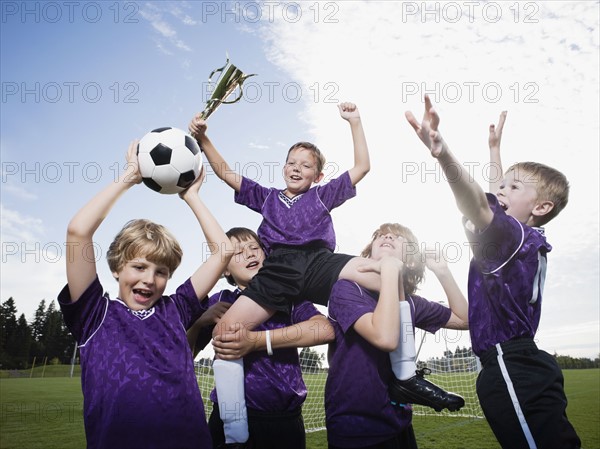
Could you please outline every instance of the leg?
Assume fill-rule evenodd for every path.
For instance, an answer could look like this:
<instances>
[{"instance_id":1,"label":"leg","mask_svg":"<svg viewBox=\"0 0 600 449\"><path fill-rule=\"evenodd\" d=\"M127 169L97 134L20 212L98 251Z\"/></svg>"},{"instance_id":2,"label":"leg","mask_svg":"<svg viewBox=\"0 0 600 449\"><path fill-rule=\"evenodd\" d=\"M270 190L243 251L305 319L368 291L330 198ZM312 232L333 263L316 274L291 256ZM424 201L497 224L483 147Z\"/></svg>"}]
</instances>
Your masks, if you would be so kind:
<instances>
[{"instance_id":1,"label":"leg","mask_svg":"<svg viewBox=\"0 0 600 449\"><path fill-rule=\"evenodd\" d=\"M439 411L445 408L451 411L456 411L465 405L464 399L460 396L446 391L424 378L425 370L416 370L416 348L410 304L406 301L400 301L400 339L397 349L390 353L390 359L396 379L389 385L389 392L392 403L398 404L409 403L424 405Z\"/></svg>"},{"instance_id":2,"label":"leg","mask_svg":"<svg viewBox=\"0 0 600 449\"><path fill-rule=\"evenodd\" d=\"M245 443L248 439L248 425L245 401L243 359L228 361L216 359L213 364L220 416L223 423L226 443ZM246 296L240 296L236 301L227 311L213 331L213 337L221 335L234 326L240 324L246 329L250 330L269 318L273 314Z\"/></svg>"},{"instance_id":3,"label":"leg","mask_svg":"<svg viewBox=\"0 0 600 449\"><path fill-rule=\"evenodd\" d=\"M390 357L392 368L396 378L402 380L406 380L414 376L417 368L416 363L416 347L414 335L414 331L412 322L410 304L406 301L400 301L400 333L399 342L396 350L390 352Z\"/></svg>"},{"instance_id":4,"label":"leg","mask_svg":"<svg viewBox=\"0 0 600 449\"><path fill-rule=\"evenodd\" d=\"M534 348L527 348L512 352L508 351L487 364L479 375L477 383L477 393L486 418L496 437L503 448L514 448L519 447L530 448L535 447L547 449L576 449L581 447L581 442L574 429L568 420L565 412L567 401L564 393L562 374L552 355Z\"/></svg>"}]
</instances>

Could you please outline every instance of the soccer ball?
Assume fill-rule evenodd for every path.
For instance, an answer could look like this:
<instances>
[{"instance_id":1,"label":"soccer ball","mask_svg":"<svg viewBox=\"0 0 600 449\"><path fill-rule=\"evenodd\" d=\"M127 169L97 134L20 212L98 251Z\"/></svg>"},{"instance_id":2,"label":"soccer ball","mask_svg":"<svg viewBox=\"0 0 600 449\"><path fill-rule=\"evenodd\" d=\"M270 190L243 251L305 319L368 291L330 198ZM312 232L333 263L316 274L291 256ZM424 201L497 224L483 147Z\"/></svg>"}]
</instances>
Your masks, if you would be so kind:
<instances>
[{"instance_id":1,"label":"soccer ball","mask_svg":"<svg viewBox=\"0 0 600 449\"><path fill-rule=\"evenodd\" d=\"M143 183L151 189L163 194L171 194L178 193L189 187L198 176L201 169L202 158L199 146L195 139L180 129L168 127L156 129L146 134L139 142L137 151L139 167Z\"/></svg>"}]
</instances>

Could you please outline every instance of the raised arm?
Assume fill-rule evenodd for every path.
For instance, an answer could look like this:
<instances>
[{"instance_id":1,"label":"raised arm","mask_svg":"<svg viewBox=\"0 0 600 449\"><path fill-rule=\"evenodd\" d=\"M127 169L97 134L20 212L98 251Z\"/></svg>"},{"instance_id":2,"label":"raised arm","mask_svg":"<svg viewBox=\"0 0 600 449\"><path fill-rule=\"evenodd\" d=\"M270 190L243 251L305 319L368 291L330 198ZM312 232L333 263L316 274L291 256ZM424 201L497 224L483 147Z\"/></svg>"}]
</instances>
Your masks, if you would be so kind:
<instances>
[{"instance_id":1,"label":"raised arm","mask_svg":"<svg viewBox=\"0 0 600 449\"><path fill-rule=\"evenodd\" d=\"M233 254L233 247L229 239L217 221L198 195L199 189L204 179L204 171L190 187L180 194L181 198L187 203L196 217L201 227L208 246L211 252L211 256L197 269L191 277L191 281L198 298L203 299L213 287L221 276Z\"/></svg>"},{"instance_id":2,"label":"raised arm","mask_svg":"<svg viewBox=\"0 0 600 449\"><path fill-rule=\"evenodd\" d=\"M453 276L447 264L440 252L432 252L426 251L426 265L429 270L432 271L442 286L446 295L451 311L451 315L444 327L453 329L464 330L468 329L468 304L465 297Z\"/></svg>"},{"instance_id":3,"label":"raised arm","mask_svg":"<svg viewBox=\"0 0 600 449\"><path fill-rule=\"evenodd\" d=\"M341 117L349 122L352 135L354 150L354 165L349 171L350 178L353 185L355 185L365 177L370 170L370 159L366 140L359 111L355 104L351 103L341 103L338 107Z\"/></svg>"},{"instance_id":4,"label":"raised arm","mask_svg":"<svg viewBox=\"0 0 600 449\"><path fill-rule=\"evenodd\" d=\"M507 111L502 111L500 115L498 125L491 124L489 127L489 140L488 138L490 157L490 165L495 168L490 173L489 188L489 192L495 194L499 189L503 179L503 173L504 173L501 162L500 149L503 128L507 115Z\"/></svg>"},{"instance_id":5,"label":"raised arm","mask_svg":"<svg viewBox=\"0 0 600 449\"><path fill-rule=\"evenodd\" d=\"M381 291L374 312L362 315L354 324L355 331L374 346L383 351L390 352L397 347L400 334L400 325L399 300L405 300L402 277L403 262L395 257L387 256L378 261L372 261L360 267L360 271L369 270L381 274Z\"/></svg>"},{"instance_id":6,"label":"raised arm","mask_svg":"<svg viewBox=\"0 0 600 449\"><path fill-rule=\"evenodd\" d=\"M224 159L206 135L207 126L205 121L201 119L201 114L197 114L192 120L189 125L190 134L197 140L213 170L217 175L221 179L237 192L240 191L242 179L241 175L232 170Z\"/></svg>"},{"instance_id":7,"label":"raised arm","mask_svg":"<svg viewBox=\"0 0 600 449\"><path fill-rule=\"evenodd\" d=\"M477 229L485 229L491 222L493 214L490 208L484 191L474 180L469 173L450 151L438 130L439 116L432 106L428 96L425 96L425 111L423 119L420 124L411 112L406 112L406 117L418 136L431 152L432 156L437 159L449 183L460 211Z\"/></svg>"},{"instance_id":8,"label":"raised arm","mask_svg":"<svg viewBox=\"0 0 600 449\"><path fill-rule=\"evenodd\" d=\"M77 301L96 277L96 256L94 252L93 235L122 194L134 185L141 182L137 159L137 141L132 141L129 146L127 153L127 167L121 174L116 182L112 182L78 211L68 224L66 240L67 253L66 268L68 287L73 302Z\"/></svg>"}]
</instances>

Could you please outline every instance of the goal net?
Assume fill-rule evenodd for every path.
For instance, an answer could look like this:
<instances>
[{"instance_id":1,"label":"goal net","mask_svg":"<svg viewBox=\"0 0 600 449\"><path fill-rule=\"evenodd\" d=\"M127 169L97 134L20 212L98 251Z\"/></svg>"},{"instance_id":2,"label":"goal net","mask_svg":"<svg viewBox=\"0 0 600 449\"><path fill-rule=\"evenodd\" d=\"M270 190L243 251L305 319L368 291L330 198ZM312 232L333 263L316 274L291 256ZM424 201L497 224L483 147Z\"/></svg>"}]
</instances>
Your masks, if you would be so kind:
<instances>
[{"instance_id":1,"label":"goal net","mask_svg":"<svg viewBox=\"0 0 600 449\"><path fill-rule=\"evenodd\" d=\"M432 373L426 378L444 389L461 395L465 400L465 406L457 412L436 412L431 408L417 405L413 406L414 415L483 418L483 414L478 402L475 390L475 383L480 367L478 360L471 352L470 348L463 348L457 347L453 352L449 350L447 342L445 346L437 344L439 355L425 357L420 350L417 364L419 368L426 367L430 369ZM311 432L325 429L324 392L327 375L326 356L327 346L323 345L299 350L304 380L309 394L303 406L303 416L306 432ZM205 351L201 352L196 360L196 372L208 418L212 410L212 404L209 398L210 391L214 388L213 372L211 367L213 355L208 347ZM423 344L425 337L425 333L417 334L417 342Z\"/></svg>"}]
</instances>

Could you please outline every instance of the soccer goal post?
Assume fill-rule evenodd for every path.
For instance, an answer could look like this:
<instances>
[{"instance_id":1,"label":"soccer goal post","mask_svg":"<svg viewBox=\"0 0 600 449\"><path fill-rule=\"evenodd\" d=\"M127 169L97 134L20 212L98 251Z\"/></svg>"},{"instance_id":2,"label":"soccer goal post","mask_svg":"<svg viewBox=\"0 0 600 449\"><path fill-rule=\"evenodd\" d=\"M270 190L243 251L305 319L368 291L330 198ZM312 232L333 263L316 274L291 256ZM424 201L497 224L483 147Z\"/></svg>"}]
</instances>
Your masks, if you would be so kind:
<instances>
[{"instance_id":1,"label":"soccer goal post","mask_svg":"<svg viewBox=\"0 0 600 449\"><path fill-rule=\"evenodd\" d=\"M420 341L418 360L417 364L419 368L426 367L432 371L426 378L446 390L459 394L465 398L465 406L457 412L450 412L446 410L437 412L430 408L417 405L413 406L414 414L424 416L435 416L483 418L483 414L478 401L475 390L475 383L480 367L478 360L468 349L457 348L454 352L449 351L447 344L440 349L440 356L436 357L422 355L420 350L425 338L424 332L416 341ZM325 429L324 392L328 366L324 366L327 345L323 345L304 350L299 350L304 380L308 391L307 398L303 406L303 415L306 431L311 432ZM212 404L209 398L210 391L215 387L211 365L212 355L196 360L196 372L208 417L212 410Z\"/></svg>"}]
</instances>

